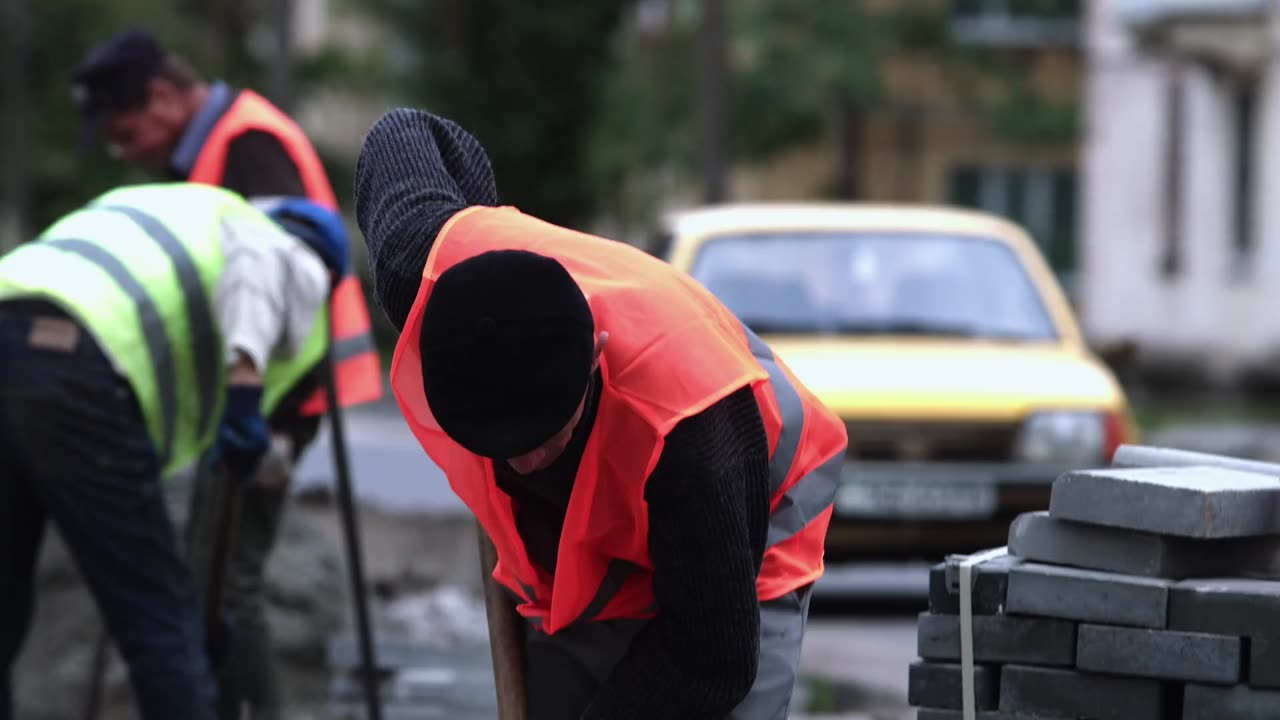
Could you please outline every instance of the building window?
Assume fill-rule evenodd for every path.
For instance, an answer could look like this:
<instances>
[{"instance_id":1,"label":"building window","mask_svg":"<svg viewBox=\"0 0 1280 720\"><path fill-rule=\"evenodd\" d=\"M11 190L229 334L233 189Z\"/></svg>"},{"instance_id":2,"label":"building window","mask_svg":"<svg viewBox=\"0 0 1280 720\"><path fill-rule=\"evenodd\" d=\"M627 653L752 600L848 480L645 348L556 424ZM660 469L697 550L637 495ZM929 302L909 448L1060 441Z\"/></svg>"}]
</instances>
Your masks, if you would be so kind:
<instances>
[{"instance_id":1,"label":"building window","mask_svg":"<svg viewBox=\"0 0 1280 720\"><path fill-rule=\"evenodd\" d=\"M960 44L995 46L1019 46L1072 45L1078 42L1082 0L954 0L951 4L951 34Z\"/></svg>"},{"instance_id":2,"label":"building window","mask_svg":"<svg viewBox=\"0 0 1280 720\"><path fill-rule=\"evenodd\" d=\"M1061 278L1068 279L1076 269L1077 195L1077 181L1075 168L1059 168L1036 166L1010 166L961 165L951 168L948 196L951 204L983 210L1010 219L1025 228L1041 249L1050 265Z\"/></svg>"},{"instance_id":3,"label":"building window","mask_svg":"<svg viewBox=\"0 0 1280 720\"><path fill-rule=\"evenodd\" d=\"M1234 130L1233 175L1233 225L1232 230L1233 252L1232 280L1247 277L1252 258L1255 236L1254 230L1255 152L1255 141L1257 106L1257 85L1252 78L1242 78L1233 89Z\"/></svg>"}]
</instances>

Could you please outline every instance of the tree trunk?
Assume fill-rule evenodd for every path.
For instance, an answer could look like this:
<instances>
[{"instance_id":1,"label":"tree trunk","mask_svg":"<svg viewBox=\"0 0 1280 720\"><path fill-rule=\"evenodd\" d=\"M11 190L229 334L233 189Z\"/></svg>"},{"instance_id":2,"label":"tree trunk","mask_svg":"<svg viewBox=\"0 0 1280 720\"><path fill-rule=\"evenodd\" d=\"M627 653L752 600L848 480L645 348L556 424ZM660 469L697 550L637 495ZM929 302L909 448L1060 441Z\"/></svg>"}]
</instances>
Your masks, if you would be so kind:
<instances>
[{"instance_id":1,"label":"tree trunk","mask_svg":"<svg viewBox=\"0 0 1280 720\"><path fill-rule=\"evenodd\" d=\"M838 198L845 200L856 200L859 194L858 177L858 164L860 159L861 121L860 110L855 99L847 92L840 92L836 99L836 116L838 145L836 176L837 181L836 188Z\"/></svg>"},{"instance_id":2,"label":"tree trunk","mask_svg":"<svg viewBox=\"0 0 1280 720\"><path fill-rule=\"evenodd\" d=\"M269 71L268 86L275 104L287 113L293 110L294 98L293 76L294 42L293 24L294 20L294 0L271 0L270 19L274 41L274 50Z\"/></svg>"},{"instance_id":3,"label":"tree trunk","mask_svg":"<svg viewBox=\"0 0 1280 720\"><path fill-rule=\"evenodd\" d=\"M703 0L698 42L699 62L698 84L701 133L702 169L705 203L720 203L726 201L728 196L727 169L727 130L725 104L727 77L725 0Z\"/></svg>"}]
</instances>

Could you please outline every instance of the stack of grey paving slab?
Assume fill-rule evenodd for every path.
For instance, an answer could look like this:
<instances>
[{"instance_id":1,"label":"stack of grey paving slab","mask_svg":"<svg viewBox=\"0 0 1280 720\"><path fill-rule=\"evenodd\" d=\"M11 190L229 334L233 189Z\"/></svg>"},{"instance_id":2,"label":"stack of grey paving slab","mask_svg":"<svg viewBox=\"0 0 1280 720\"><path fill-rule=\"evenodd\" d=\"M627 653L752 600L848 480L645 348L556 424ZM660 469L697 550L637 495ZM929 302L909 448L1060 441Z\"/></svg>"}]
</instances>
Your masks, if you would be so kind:
<instances>
[{"instance_id":1,"label":"stack of grey paving slab","mask_svg":"<svg viewBox=\"0 0 1280 720\"><path fill-rule=\"evenodd\" d=\"M1280 720L1280 466L1148 448L1124 447L1111 468L1064 473L1053 484L1049 511L1023 514L1010 527L1007 554L973 565L971 588L974 705L977 720L1084 718L1095 720ZM963 717L959 569L964 557L951 556L930 570L929 610L918 617L918 659L909 669L909 700L922 720L959 720Z\"/></svg>"}]
</instances>

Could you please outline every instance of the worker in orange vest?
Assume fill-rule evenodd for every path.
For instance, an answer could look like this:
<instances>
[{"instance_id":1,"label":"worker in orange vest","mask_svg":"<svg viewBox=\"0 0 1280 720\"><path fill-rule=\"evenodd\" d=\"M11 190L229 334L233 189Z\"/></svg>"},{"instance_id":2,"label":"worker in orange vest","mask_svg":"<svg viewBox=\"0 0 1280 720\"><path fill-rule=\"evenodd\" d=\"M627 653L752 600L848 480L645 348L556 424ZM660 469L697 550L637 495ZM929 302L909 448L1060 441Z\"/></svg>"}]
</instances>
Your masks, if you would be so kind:
<instances>
[{"instance_id":1,"label":"worker in orange vest","mask_svg":"<svg viewBox=\"0 0 1280 720\"><path fill-rule=\"evenodd\" d=\"M127 161L167 175L171 179L222 186L256 203L287 196L306 197L327 208L337 209L336 199L317 153L298 125L264 98L250 90L237 90L222 82L207 82L180 57L165 50L145 28L130 28L112 36L88 53L73 73L72 94L82 116L81 151L102 142ZM280 718L283 712L265 609L265 566L279 529L295 464L317 435L321 416L328 409L319 365L291 389L270 418L274 448L255 481L244 488L225 592L227 607L236 620L220 686L220 717L239 718L242 705L248 703L256 720ZM329 350L335 361L339 401L345 406L377 400L383 395L380 362L371 335L369 315L357 277L349 272L338 284L330 304L332 331ZM216 526L215 478L207 463L199 464L186 528L189 559L199 580L206 578Z\"/></svg>"},{"instance_id":2,"label":"worker in orange vest","mask_svg":"<svg viewBox=\"0 0 1280 720\"><path fill-rule=\"evenodd\" d=\"M553 225L499 204L484 148L457 124L427 112L400 109L388 113L370 130L357 165L356 216L367 239L381 306L401 332L392 369L392 388L411 430L493 541L498 556L492 577L508 591L528 626L524 662L531 718L723 718L769 720L787 717L813 582L822 574L824 542L846 444L845 428L756 336L691 277L633 247Z\"/></svg>"}]
</instances>

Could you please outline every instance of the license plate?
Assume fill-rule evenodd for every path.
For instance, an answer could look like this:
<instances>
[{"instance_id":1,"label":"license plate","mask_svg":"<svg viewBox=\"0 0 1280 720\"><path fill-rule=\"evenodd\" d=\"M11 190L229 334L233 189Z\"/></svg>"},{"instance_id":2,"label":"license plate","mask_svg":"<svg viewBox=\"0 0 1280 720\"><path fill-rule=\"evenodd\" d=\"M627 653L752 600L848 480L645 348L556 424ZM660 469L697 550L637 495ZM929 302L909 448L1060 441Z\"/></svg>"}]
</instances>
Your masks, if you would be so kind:
<instances>
[{"instance_id":1,"label":"license plate","mask_svg":"<svg viewBox=\"0 0 1280 720\"><path fill-rule=\"evenodd\" d=\"M851 518L970 520L985 519L994 515L998 505L997 488L991 484L956 482L911 482L907 477L897 481L863 481L845 482L838 489L835 501L835 511L839 516Z\"/></svg>"}]
</instances>

